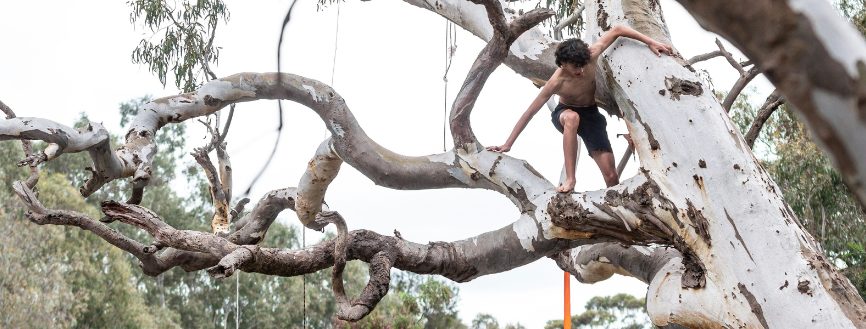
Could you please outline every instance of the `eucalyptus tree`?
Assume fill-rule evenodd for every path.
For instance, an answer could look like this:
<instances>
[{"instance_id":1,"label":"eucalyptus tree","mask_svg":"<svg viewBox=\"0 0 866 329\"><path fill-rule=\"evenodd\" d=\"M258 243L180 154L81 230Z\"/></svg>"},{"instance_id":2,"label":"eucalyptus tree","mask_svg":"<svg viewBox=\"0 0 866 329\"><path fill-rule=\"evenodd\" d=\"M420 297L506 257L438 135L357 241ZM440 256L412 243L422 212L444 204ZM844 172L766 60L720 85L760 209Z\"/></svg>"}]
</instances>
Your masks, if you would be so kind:
<instances>
[{"instance_id":1,"label":"eucalyptus tree","mask_svg":"<svg viewBox=\"0 0 866 329\"><path fill-rule=\"evenodd\" d=\"M88 151L93 161L92 177L82 187L81 194L90 195L108 181L129 177L139 195L153 178L154 136L161 127L211 114L231 104L264 99L286 99L305 105L321 117L331 134L316 151L297 186L271 191L244 213L245 202L231 201L231 169L216 128L212 143L193 152L198 163L205 169L213 202L212 233L175 229L155 212L131 202L103 201L104 216L146 231L153 241L135 240L86 215L44 207L27 182L15 183L15 191L30 208L29 218L36 223L80 226L139 259L143 272L154 276L178 265L188 271L205 270L214 277L232 276L236 270L291 277L332 267L332 286L339 319L355 321L369 313L388 291L392 267L420 274L435 274L459 282L507 271L548 256L582 282L598 282L616 273L633 276L648 283L647 312L656 326L714 327L866 327L866 305L849 282L824 255L819 243L804 229L776 185L757 160L717 99L702 85L688 59L656 56L631 40L618 40L599 60L596 102L625 119L642 167L638 174L609 189L561 194L526 161L486 150L473 132L469 114L489 75L501 62L540 85L554 70L552 55L557 43L535 26L555 13L547 9L507 13L496 0L405 0L440 15L487 41L458 93L449 119L454 148L427 156L405 156L386 149L367 136L338 92L324 83L289 73L241 73L208 82L190 93L152 100L132 121L123 146L113 149L106 141L107 131L96 122L78 131L43 118L16 118L0 122L0 139L46 140L50 146L24 160L33 166L66 153ZM866 199L866 156L857 145L866 145L866 63L866 41L825 2L751 0L719 2L680 0L701 24L727 38L750 57L752 68L745 72L743 63L734 63L745 82L762 70L812 130L862 205ZM422 244L366 230L347 231L344 217L323 204L325 193L345 162L379 185L396 189L471 188L499 192L521 211L512 224L458 241ZM585 3L585 40L592 41L615 25L627 25L657 40L671 43L658 0L600 0ZM335 238L300 250L258 245L279 212L292 208L303 225L314 230L333 224L339 233ZM369 262L370 279L359 296L349 299L343 287L342 272L348 259ZM215 148L219 162L214 166L208 153Z\"/></svg>"}]
</instances>

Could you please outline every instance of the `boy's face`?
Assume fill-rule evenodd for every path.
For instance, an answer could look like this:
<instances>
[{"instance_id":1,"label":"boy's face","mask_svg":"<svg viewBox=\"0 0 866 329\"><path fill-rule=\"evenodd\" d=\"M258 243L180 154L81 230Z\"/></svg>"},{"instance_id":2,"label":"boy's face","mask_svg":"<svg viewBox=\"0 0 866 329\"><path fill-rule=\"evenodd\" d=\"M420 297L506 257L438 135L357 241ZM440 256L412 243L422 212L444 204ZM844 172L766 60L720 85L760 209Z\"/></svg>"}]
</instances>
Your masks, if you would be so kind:
<instances>
[{"instance_id":1,"label":"boy's face","mask_svg":"<svg viewBox=\"0 0 866 329\"><path fill-rule=\"evenodd\" d=\"M570 75L577 76L582 76L584 73L585 69L585 65L579 67L572 63L564 63L562 66L563 70Z\"/></svg>"}]
</instances>

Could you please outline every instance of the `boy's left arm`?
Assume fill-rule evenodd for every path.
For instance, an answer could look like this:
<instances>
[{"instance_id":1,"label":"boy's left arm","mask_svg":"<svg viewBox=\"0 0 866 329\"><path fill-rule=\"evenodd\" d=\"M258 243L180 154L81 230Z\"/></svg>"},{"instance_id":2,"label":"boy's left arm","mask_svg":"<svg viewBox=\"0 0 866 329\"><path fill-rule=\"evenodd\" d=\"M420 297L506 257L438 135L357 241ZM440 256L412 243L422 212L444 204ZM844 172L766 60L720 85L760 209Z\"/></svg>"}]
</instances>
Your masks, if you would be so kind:
<instances>
[{"instance_id":1,"label":"boy's left arm","mask_svg":"<svg viewBox=\"0 0 866 329\"><path fill-rule=\"evenodd\" d=\"M670 55L672 54L672 47L657 41L627 26L621 25L617 25L609 30L598 39L590 48L594 57L599 55L611 45L618 37L623 36L643 42L658 56L662 53Z\"/></svg>"}]
</instances>

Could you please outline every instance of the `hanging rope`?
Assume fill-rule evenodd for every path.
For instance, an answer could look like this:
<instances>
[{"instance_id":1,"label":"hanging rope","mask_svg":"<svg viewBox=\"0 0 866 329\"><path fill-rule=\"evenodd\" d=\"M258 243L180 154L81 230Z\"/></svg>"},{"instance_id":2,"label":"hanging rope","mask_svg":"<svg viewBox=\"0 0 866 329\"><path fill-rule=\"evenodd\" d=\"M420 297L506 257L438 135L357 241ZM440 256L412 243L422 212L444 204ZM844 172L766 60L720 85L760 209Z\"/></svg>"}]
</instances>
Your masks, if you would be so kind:
<instances>
[{"instance_id":1,"label":"hanging rope","mask_svg":"<svg viewBox=\"0 0 866 329\"><path fill-rule=\"evenodd\" d=\"M448 75L457 46L456 39L456 28L454 23L446 19L445 42L445 67L443 77L444 86L443 119L443 152L446 152L446 146L448 115Z\"/></svg>"}]
</instances>

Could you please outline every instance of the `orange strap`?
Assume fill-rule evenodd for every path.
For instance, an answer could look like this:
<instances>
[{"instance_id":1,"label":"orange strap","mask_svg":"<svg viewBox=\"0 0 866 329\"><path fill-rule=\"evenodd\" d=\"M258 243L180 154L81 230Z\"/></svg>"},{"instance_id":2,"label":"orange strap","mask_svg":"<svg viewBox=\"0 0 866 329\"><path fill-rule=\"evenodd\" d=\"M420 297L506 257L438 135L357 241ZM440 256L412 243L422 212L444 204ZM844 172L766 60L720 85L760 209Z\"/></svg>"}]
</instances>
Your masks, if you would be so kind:
<instances>
[{"instance_id":1,"label":"orange strap","mask_svg":"<svg viewBox=\"0 0 866 329\"><path fill-rule=\"evenodd\" d=\"M566 270L564 273L564 319L563 323L564 325L563 329L571 329L571 322L570 317L571 319L570 296L570 275Z\"/></svg>"}]
</instances>

